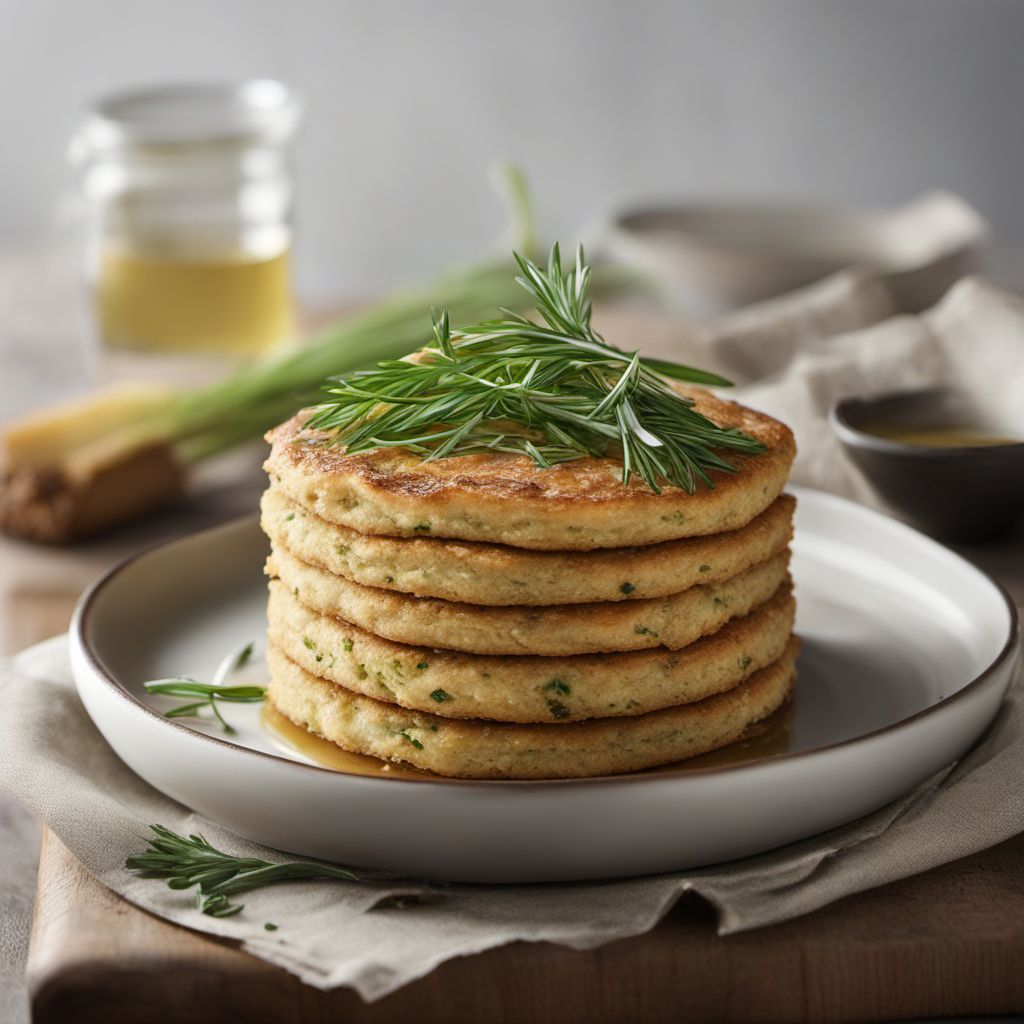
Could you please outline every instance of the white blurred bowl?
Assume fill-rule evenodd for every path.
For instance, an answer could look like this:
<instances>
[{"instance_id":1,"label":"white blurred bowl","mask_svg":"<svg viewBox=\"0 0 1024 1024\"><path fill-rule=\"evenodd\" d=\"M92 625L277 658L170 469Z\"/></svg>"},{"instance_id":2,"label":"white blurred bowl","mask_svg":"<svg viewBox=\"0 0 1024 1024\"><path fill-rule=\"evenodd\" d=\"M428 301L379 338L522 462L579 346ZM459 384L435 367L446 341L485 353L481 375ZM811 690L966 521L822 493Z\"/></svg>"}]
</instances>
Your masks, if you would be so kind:
<instances>
[{"instance_id":1,"label":"white blurred bowl","mask_svg":"<svg viewBox=\"0 0 1024 1024\"><path fill-rule=\"evenodd\" d=\"M626 209L611 218L606 245L611 256L650 271L667 284L675 300L690 313L708 318L803 287L850 266L866 267L882 276L902 312L917 312L933 304L957 280L972 269L978 249L989 236L989 226L977 211L956 195L934 191L896 210L860 211L842 207L770 203L689 203Z\"/></svg>"}]
</instances>

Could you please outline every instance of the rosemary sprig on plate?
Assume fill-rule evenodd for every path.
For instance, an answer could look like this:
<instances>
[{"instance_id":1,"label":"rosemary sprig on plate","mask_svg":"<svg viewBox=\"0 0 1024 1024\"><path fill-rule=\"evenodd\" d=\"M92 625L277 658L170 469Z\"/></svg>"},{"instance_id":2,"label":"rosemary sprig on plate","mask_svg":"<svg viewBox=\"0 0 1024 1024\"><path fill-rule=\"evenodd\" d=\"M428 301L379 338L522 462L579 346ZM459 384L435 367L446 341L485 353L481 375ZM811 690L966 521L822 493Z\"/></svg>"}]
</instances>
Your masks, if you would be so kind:
<instances>
[{"instance_id":1,"label":"rosemary sprig on plate","mask_svg":"<svg viewBox=\"0 0 1024 1024\"><path fill-rule=\"evenodd\" d=\"M623 483L636 473L658 494L665 482L693 492L699 482L714 487L709 470L736 471L721 452L761 453L764 445L739 430L722 428L695 410L693 401L672 389L671 380L727 387L730 382L712 373L618 349L606 343L591 325L590 270L579 247L574 269L564 273L556 243L546 270L514 253L522 275L515 280L527 291L543 323L502 308L502 317L452 331L447 310L434 317L434 342L410 359L379 362L375 368L332 378L324 387L329 397L315 410L305 426L333 433L330 441L353 453L383 447L405 447L431 460L494 450L526 455L541 467L589 456L621 459Z\"/></svg>"},{"instance_id":2,"label":"rosemary sprig on plate","mask_svg":"<svg viewBox=\"0 0 1024 1024\"><path fill-rule=\"evenodd\" d=\"M273 863L256 858L237 857L217 849L201 835L182 836L161 825L150 825L154 834L143 853L127 858L125 866L144 877L165 879L171 889L182 890L197 886L197 907L202 913L216 917L232 916L243 910L243 904L231 902L230 897L281 882L322 879L360 880L357 874L345 868L308 862Z\"/></svg>"},{"instance_id":3,"label":"rosemary sprig on plate","mask_svg":"<svg viewBox=\"0 0 1024 1024\"><path fill-rule=\"evenodd\" d=\"M249 661L254 647L251 642L233 651L222 660L210 683L203 683L187 678L170 678L151 681L142 684L149 693L199 699L166 711L165 718L199 717L202 710L208 708L220 723L224 733L234 734L235 730L224 718L216 702L220 701L234 703L258 703L264 700L266 688L258 685L223 685L229 674L243 667Z\"/></svg>"}]
</instances>

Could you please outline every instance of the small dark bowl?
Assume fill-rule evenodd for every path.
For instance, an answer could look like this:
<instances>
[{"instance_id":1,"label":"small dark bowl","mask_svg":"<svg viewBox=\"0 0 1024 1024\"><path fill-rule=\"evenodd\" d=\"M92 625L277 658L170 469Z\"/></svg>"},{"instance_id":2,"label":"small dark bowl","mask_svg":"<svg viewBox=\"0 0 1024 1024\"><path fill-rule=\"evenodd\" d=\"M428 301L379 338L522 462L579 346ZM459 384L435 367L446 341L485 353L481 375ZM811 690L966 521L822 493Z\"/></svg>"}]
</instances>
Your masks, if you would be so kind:
<instances>
[{"instance_id":1,"label":"small dark bowl","mask_svg":"<svg viewBox=\"0 0 1024 1024\"><path fill-rule=\"evenodd\" d=\"M830 424L847 452L884 501L925 532L944 540L965 542L996 539L1010 533L1024 517L1024 441L977 447L934 447L886 439L869 432L873 424L922 429L949 428L983 429L998 436L1003 431L978 415L963 398L947 390L903 391L870 397L852 397L835 402L829 413Z\"/></svg>"}]
</instances>

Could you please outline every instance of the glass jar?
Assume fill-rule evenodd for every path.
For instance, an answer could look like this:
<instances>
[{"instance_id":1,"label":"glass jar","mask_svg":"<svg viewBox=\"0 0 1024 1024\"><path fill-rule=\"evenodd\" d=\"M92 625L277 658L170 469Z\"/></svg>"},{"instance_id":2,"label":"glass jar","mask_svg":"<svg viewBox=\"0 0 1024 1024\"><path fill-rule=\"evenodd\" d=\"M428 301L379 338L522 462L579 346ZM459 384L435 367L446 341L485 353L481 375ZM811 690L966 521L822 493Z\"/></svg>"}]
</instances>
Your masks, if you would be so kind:
<instances>
[{"instance_id":1,"label":"glass jar","mask_svg":"<svg viewBox=\"0 0 1024 1024\"><path fill-rule=\"evenodd\" d=\"M101 337L107 347L162 353L207 353L240 357L266 351L289 336L293 325L288 263L292 240L293 187L288 150L301 115L301 103L285 85L268 79L236 84L184 84L142 89L109 96L92 107L71 144L71 160L79 168L87 229L86 274L92 289Z\"/></svg>"}]
</instances>

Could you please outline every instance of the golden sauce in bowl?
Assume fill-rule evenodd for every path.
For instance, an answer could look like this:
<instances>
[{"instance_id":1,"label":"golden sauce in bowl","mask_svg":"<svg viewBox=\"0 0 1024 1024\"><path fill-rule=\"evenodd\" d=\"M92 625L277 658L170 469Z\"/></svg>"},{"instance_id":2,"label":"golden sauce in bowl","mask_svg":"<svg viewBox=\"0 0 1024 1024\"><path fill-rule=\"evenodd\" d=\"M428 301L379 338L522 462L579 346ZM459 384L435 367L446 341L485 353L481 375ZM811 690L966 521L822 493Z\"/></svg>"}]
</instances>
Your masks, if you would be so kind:
<instances>
[{"instance_id":1,"label":"golden sauce in bowl","mask_svg":"<svg viewBox=\"0 0 1024 1024\"><path fill-rule=\"evenodd\" d=\"M940 540L967 543L985 542L1010 535L1024 518L1024 424L1018 420L1016 408L1007 407L1005 415L997 402L981 407L967 395L952 389L938 388L846 397L835 402L829 412L829 421L844 451L882 501L908 523Z\"/></svg>"},{"instance_id":2,"label":"golden sauce in bowl","mask_svg":"<svg viewBox=\"0 0 1024 1024\"><path fill-rule=\"evenodd\" d=\"M944 427L924 427L901 424L869 423L860 427L861 431L884 439L917 446L937 448L972 448L1024 444L1024 439L998 435L975 428L950 426Z\"/></svg>"}]
</instances>

